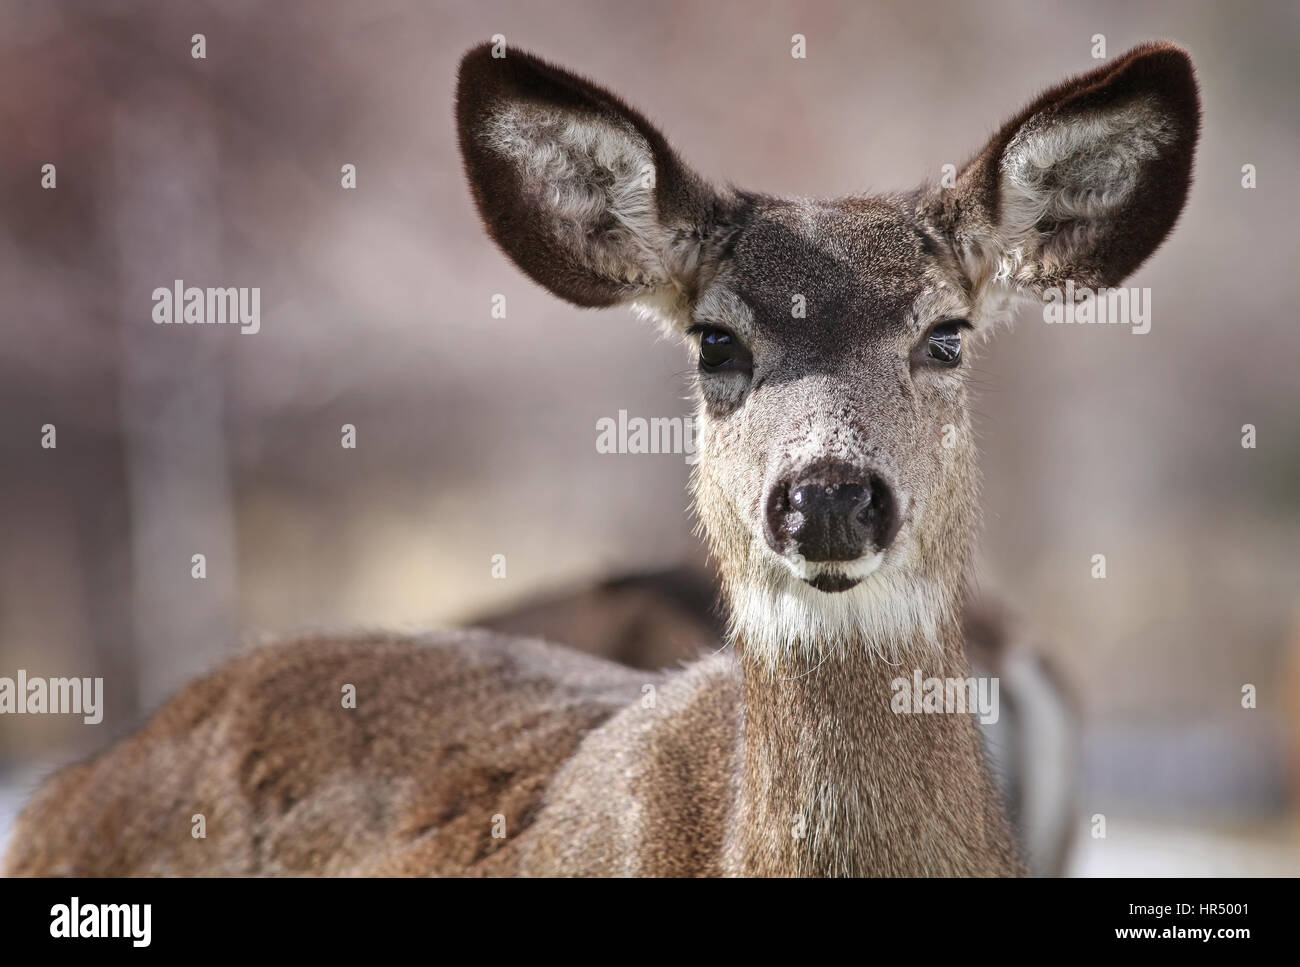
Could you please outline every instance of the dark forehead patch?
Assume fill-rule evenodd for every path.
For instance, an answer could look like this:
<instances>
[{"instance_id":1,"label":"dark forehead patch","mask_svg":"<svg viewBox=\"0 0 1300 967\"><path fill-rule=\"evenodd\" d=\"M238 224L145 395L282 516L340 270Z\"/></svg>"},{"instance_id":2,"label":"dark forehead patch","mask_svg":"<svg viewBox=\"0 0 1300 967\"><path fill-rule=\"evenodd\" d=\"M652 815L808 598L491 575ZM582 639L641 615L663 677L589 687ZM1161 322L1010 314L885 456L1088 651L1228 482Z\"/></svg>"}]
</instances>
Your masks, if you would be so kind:
<instances>
[{"instance_id":1,"label":"dark forehead patch","mask_svg":"<svg viewBox=\"0 0 1300 967\"><path fill-rule=\"evenodd\" d=\"M765 326L791 320L792 297L801 294L806 301L807 324L838 328L846 324L880 326L900 323L922 286L924 271L934 258L927 250L925 237L899 207L877 198L832 202L766 202L758 205L734 244L730 284Z\"/></svg>"}]
</instances>

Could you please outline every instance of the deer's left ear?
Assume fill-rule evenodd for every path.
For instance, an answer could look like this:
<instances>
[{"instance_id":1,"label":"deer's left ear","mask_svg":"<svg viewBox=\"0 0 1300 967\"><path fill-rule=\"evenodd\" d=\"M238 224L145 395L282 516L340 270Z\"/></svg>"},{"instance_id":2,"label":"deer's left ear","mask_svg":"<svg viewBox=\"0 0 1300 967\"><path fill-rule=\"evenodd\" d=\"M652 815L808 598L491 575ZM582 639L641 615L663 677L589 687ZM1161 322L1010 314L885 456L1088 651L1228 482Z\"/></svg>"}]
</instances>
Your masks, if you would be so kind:
<instances>
[{"instance_id":1,"label":"deer's left ear","mask_svg":"<svg viewBox=\"0 0 1300 967\"><path fill-rule=\"evenodd\" d=\"M1157 248L1176 222L1187 196L1201 117L1192 63L1184 50L1167 43L1141 45L1098 69L1071 79L1044 93L1002 128L958 177L955 188L933 190L922 202L922 216L950 239L959 259L977 287L994 278L1035 291L1069 281L1093 288L1118 284Z\"/></svg>"}]
</instances>

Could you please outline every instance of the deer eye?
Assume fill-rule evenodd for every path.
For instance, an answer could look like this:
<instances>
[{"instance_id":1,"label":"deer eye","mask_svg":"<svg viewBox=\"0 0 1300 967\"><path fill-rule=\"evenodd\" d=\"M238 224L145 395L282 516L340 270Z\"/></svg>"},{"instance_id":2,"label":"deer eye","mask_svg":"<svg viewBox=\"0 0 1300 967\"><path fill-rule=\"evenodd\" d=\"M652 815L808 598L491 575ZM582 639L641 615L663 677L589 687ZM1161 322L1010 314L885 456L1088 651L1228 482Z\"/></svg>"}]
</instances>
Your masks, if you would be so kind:
<instances>
[{"instance_id":1,"label":"deer eye","mask_svg":"<svg viewBox=\"0 0 1300 967\"><path fill-rule=\"evenodd\" d=\"M706 372L717 372L748 368L750 361L749 353L734 335L727 331L716 327L701 326L691 329L700 336L699 361L700 368Z\"/></svg>"},{"instance_id":2,"label":"deer eye","mask_svg":"<svg viewBox=\"0 0 1300 967\"><path fill-rule=\"evenodd\" d=\"M970 328L965 320L953 320L941 323L933 328L928 337L926 352L927 357L941 365L949 367L957 366L961 359L963 330Z\"/></svg>"}]
</instances>

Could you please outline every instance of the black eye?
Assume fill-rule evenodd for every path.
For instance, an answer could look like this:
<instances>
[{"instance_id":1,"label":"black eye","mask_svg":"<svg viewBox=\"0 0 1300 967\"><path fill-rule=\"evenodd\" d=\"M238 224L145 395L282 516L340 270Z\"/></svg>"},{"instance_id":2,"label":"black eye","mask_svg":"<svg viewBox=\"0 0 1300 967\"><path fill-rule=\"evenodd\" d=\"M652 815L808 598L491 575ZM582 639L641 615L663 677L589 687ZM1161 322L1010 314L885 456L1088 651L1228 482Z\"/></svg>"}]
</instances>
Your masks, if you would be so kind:
<instances>
[{"instance_id":1,"label":"black eye","mask_svg":"<svg viewBox=\"0 0 1300 967\"><path fill-rule=\"evenodd\" d=\"M926 353L931 360L948 367L956 366L961 359L963 331L970 326L963 320L956 320L938 324L930 331Z\"/></svg>"},{"instance_id":2,"label":"black eye","mask_svg":"<svg viewBox=\"0 0 1300 967\"><path fill-rule=\"evenodd\" d=\"M699 365L703 371L712 372L746 368L749 364L750 358L748 353L736 337L726 330L714 327L701 326L694 329L700 336Z\"/></svg>"}]
</instances>

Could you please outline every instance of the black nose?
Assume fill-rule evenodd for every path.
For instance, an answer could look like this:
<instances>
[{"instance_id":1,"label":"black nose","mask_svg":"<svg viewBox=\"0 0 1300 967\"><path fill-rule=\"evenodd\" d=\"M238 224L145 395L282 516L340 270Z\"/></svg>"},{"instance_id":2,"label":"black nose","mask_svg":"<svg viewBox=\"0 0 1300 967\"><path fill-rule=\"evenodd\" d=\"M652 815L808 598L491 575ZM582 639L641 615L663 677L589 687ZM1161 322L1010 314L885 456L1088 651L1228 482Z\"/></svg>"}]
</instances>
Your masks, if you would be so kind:
<instances>
[{"instance_id":1,"label":"black nose","mask_svg":"<svg viewBox=\"0 0 1300 967\"><path fill-rule=\"evenodd\" d=\"M889 487L879 476L841 464L826 464L810 469L790 481L777 484L768 496L766 511L768 543L779 553L797 552L810 562L851 561L871 552L884 550L892 541L898 529L896 503Z\"/></svg>"}]
</instances>

